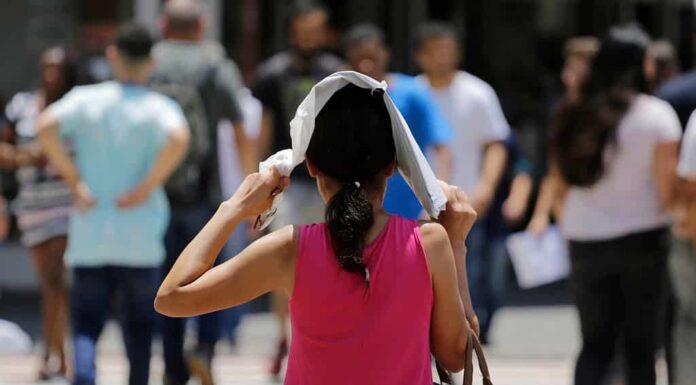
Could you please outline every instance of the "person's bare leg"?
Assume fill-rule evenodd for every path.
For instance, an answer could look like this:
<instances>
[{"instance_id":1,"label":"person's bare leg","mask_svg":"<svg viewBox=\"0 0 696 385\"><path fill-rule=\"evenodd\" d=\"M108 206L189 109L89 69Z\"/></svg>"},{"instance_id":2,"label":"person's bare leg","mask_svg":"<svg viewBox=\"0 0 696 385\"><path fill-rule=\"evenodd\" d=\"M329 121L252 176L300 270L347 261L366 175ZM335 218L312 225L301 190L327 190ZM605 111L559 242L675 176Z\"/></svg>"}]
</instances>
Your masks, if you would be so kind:
<instances>
[{"instance_id":1,"label":"person's bare leg","mask_svg":"<svg viewBox=\"0 0 696 385\"><path fill-rule=\"evenodd\" d=\"M288 305L288 297L283 291L275 291L271 293L272 309L277 321L278 329L278 342L277 351L273 359L270 370L271 374L275 376L279 375L281 370L283 358L287 355L288 347L288 335L287 324L289 316Z\"/></svg>"},{"instance_id":2,"label":"person's bare leg","mask_svg":"<svg viewBox=\"0 0 696 385\"><path fill-rule=\"evenodd\" d=\"M31 252L38 278L40 283L42 295L42 330L45 348L45 352L42 358L42 363L39 372L39 377L46 377L53 374L49 365L53 356L59 359L59 373L65 375L67 371L67 361L64 346L67 318L67 297L65 281L65 269L63 263L63 255L65 251L66 237L57 237L31 248Z\"/></svg>"}]
</instances>

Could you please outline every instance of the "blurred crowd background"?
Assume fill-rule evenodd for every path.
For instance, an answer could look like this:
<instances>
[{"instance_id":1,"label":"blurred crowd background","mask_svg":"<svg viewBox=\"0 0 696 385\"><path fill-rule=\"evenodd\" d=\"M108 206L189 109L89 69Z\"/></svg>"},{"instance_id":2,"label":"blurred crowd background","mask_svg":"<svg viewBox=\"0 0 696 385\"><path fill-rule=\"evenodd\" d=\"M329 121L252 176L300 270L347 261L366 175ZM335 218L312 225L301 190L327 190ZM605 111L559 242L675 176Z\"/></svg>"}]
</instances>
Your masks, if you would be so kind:
<instances>
[{"instance_id":1,"label":"blurred crowd background","mask_svg":"<svg viewBox=\"0 0 696 385\"><path fill-rule=\"evenodd\" d=\"M693 3L689 0L588 0L388 1L323 1L330 12L325 49L342 57L342 37L351 25L361 22L372 22L383 29L392 52L389 70L414 74L420 73L413 49L418 24L428 20L444 20L455 26L461 40L462 68L491 84L498 96L506 117L524 154L534 166L533 175L538 182L544 171L546 138L553 107L564 91L561 75L565 60L567 39L576 36L599 36L614 24L636 21L656 40L664 40L661 50L666 76L676 75L680 69L690 70L695 57ZM107 79L111 76L103 51L112 40L119 25L133 19L145 23L157 31L161 2L156 0L8 0L3 2L0 14L0 41L8 56L0 64L0 104L4 105L15 93L39 86L39 57L45 48L55 46L65 46L77 65L77 84L87 84ZM291 2L271 0L218 1L208 0L206 10L208 14L206 36L222 43L229 57L236 62L247 85L252 85L259 65L263 60L288 47L287 20ZM31 289L31 279L13 258L1 258L2 264L0 286L6 289ZM12 173L5 173L2 178L7 197L16 186Z\"/></svg>"}]
</instances>

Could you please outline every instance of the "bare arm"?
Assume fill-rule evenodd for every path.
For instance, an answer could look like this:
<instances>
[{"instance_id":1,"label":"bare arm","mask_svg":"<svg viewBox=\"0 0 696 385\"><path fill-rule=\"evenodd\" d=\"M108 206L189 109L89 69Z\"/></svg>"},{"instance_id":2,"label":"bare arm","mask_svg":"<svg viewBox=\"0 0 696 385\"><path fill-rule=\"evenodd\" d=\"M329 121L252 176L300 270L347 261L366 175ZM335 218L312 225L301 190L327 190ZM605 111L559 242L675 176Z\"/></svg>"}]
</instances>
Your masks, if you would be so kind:
<instances>
[{"instance_id":1,"label":"bare arm","mask_svg":"<svg viewBox=\"0 0 696 385\"><path fill-rule=\"evenodd\" d=\"M466 265L466 253L465 240L476 218L476 214L464 193L456 187L440 182L448 201L445 211L439 214L438 223L424 224L421 228L433 280L433 289L435 297L431 328L431 343L436 357L441 364L450 370L459 371L463 362L463 350L467 344L469 325L478 333L478 320L474 312L469 292Z\"/></svg>"},{"instance_id":2,"label":"bare arm","mask_svg":"<svg viewBox=\"0 0 696 385\"><path fill-rule=\"evenodd\" d=\"M495 191L504 173L508 155L507 150L503 142L492 142L486 145L483 156L481 174L480 179L471 197L472 203L479 215L485 215L494 197Z\"/></svg>"},{"instance_id":3,"label":"bare arm","mask_svg":"<svg viewBox=\"0 0 696 385\"><path fill-rule=\"evenodd\" d=\"M124 208L137 206L147 200L152 191L166 182L166 181L183 159L187 151L190 135L189 129L185 126L169 130L167 140L160 150L146 177L131 190L119 196L117 202L119 207Z\"/></svg>"},{"instance_id":4,"label":"bare arm","mask_svg":"<svg viewBox=\"0 0 696 385\"><path fill-rule=\"evenodd\" d=\"M257 143L257 152L258 160L262 160L271 155L272 148L273 134L274 115L272 111L268 109L264 108L263 113L261 127Z\"/></svg>"},{"instance_id":5,"label":"bare arm","mask_svg":"<svg viewBox=\"0 0 696 385\"><path fill-rule=\"evenodd\" d=\"M177 260L158 291L155 303L156 310L165 315L183 317L202 314L237 305L274 289L283 288L290 291L294 277L294 256L296 251L293 227L287 227L258 240L235 257L220 265L212 268L214 261L234 229L244 220L257 215L272 205L273 194L287 185L287 178L282 178L274 168L269 174L252 174L247 177L232 198L222 204L216 213L201 231L184 250Z\"/></svg>"},{"instance_id":6,"label":"bare arm","mask_svg":"<svg viewBox=\"0 0 696 385\"><path fill-rule=\"evenodd\" d=\"M531 175L525 172L519 174L514 177L510 188L510 192L503 205L503 214L507 222L513 224L520 221L527 210L528 203L531 196L533 183Z\"/></svg>"},{"instance_id":7,"label":"bare arm","mask_svg":"<svg viewBox=\"0 0 696 385\"><path fill-rule=\"evenodd\" d=\"M480 326L478 318L473 307L468 282L468 275L466 267L466 259L467 249L464 243L456 243L450 242L450 246L452 249L455 263L458 289L465 313L466 318L468 321L475 334L479 335L480 331Z\"/></svg>"},{"instance_id":8,"label":"bare arm","mask_svg":"<svg viewBox=\"0 0 696 385\"><path fill-rule=\"evenodd\" d=\"M9 170L16 168L16 152L15 146L11 143L14 130L12 124L4 124L0 129L0 168L4 169Z\"/></svg>"},{"instance_id":9,"label":"bare arm","mask_svg":"<svg viewBox=\"0 0 696 385\"><path fill-rule=\"evenodd\" d=\"M47 158L56 168L61 176L71 188L74 196L74 205L79 211L84 211L93 206L96 202L88 187L80 178L79 171L75 165L63 143L58 135L59 122L56 116L48 110L40 114L37 125L37 138Z\"/></svg>"},{"instance_id":10,"label":"bare arm","mask_svg":"<svg viewBox=\"0 0 696 385\"><path fill-rule=\"evenodd\" d=\"M45 154L65 181L74 189L80 179L79 172L62 141L58 136L59 122L56 116L49 111L51 110L46 110L39 116L37 126L38 140Z\"/></svg>"},{"instance_id":11,"label":"bare arm","mask_svg":"<svg viewBox=\"0 0 696 385\"><path fill-rule=\"evenodd\" d=\"M437 361L447 369L453 371L459 371L463 369L468 338L468 326L464 307L458 283L459 262L455 258L447 232L442 226L436 223L429 223L421 226L421 233L426 253L428 257L429 267L432 279L434 301L432 311L430 337L432 351Z\"/></svg>"},{"instance_id":12,"label":"bare arm","mask_svg":"<svg viewBox=\"0 0 696 385\"><path fill-rule=\"evenodd\" d=\"M450 179L452 171L452 158L450 148L446 145L440 144L434 146L435 158L435 173L438 179L445 181L451 180Z\"/></svg>"},{"instance_id":13,"label":"bare arm","mask_svg":"<svg viewBox=\"0 0 696 385\"><path fill-rule=\"evenodd\" d=\"M563 183L561 177L560 172L556 166L552 166L548 173L544 177L534 211L533 216L528 226L527 230L535 234L540 235L546 230L549 224L551 214L555 203L563 189Z\"/></svg>"},{"instance_id":14,"label":"bare arm","mask_svg":"<svg viewBox=\"0 0 696 385\"><path fill-rule=\"evenodd\" d=\"M258 156L255 151L257 147L255 141L246 134L245 127L243 122L233 122L235 142L237 149L237 153L242 170L245 176L246 175L256 171L258 162Z\"/></svg>"},{"instance_id":15,"label":"bare arm","mask_svg":"<svg viewBox=\"0 0 696 385\"><path fill-rule=\"evenodd\" d=\"M452 251L454 256L457 280L457 285L461 301L464 307L466 317L475 333L478 335L480 331L479 322L474 310L470 294L468 282L468 276L466 266L466 256L467 250L465 243L467 237L476 219L477 214L470 203L466 194L456 187L448 185L444 182L440 182L442 188L448 200L445 211L441 213L438 222L443 225L446 230Z\"/></svg>"},{"instance_id":16,"label":"bare arm","mask_svg":"<svg viewBox=\"0 0 696 385\"><path fill-rule=\"evenodd\" d=\"M660 201L663 208L670 209L674 204L676 200L676 193L677 177L676 173L678 161L679 142L672 142L658 143L655 148L653 161L654 167L654 175L657 184Z\"/></svg>"}]
</instances>

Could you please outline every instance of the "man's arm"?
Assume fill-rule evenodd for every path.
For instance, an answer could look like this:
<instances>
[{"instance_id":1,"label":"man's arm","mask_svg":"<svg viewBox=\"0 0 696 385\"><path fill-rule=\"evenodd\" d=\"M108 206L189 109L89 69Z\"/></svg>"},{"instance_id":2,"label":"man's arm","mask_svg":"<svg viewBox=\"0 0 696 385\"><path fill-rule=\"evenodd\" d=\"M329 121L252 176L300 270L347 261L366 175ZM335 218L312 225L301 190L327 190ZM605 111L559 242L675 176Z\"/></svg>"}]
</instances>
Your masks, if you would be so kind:
<instances>
[{"instance_id":1,"label":"man's arm","mask_svg":"<svg viewBox=\"0 0 696 385\"><path fill-rule=\"evenodd\" d=\"M256 171L258 161L257 163L258 156L256 152L256 143L252 138L247 135L244 123L242 121L233 123L234 131L235 143L237 147L238 160L245 175Z\"/></svg>"},{"instance_id":2,"label":"man's arm","mask_svg":"<svg viewBox=\"0 0 696 385\"><path fill-rule=\"evenodd\" d=\"M265 107L263 109L263 114L261 124L261 129L257 141L257 161L260 161L271 155L274 130L274 116L273 111Z\"/></svg>"},{"instance_id":3,"label":"man's arm","mask_svg":"<svg viewBox=\"0 0 696 385\"><path fill-rule=\"evenodd\" d=\"M505 219L509 224L517 224L523 217L525 215L532 192L533 182L531 175L525 171L516 175L513 179L510 188L510 192L504 203L502 208Z\"/></svg>"},{"instance_id":4,"label":"man's arm","mask_svg":"<svg viewBox=\"0 0 696 385\"><path fill-rule=\"evenodd\" d=\"M452 170L452 157L451 152L449 146L442 144L436 144L433 148L435 155L435 173L438 179L446 181L449 181L451 176Z\"/></svg>"},{"instance_id":5,"label":"man's arm","mask_svg":"<svg viewBox=\"0 0 696 385\"><path fill-rule=\"evenodd\" d=\"M187 150L190 137L189 129L185 126L169 130L167 140L161 149L146 177L133 189L121 195L117 199L117 203L120 208L125 208L137 206L147 200L152 191L166 182L166 181L183 159Z\"/></svg>"},{"instance_id":6,"label":"man's arm","mask_svg":"<svg viewBox=\"0 0 696 385\"><path fill-rule=\"evenodd\" d=\"M239 98L242 87L242 83L238 68L232 60L227 60L219 66L216 75L216 83L222 97L220 101L223 105L224 117L228 119L232 124L234 131L235 145L237 149L238 162L244 174L249 174L255 170L256 160L253 141L248 136L245 129L243 115L242 106Z\"/></svg>"},{"instance_id":7,"label":"man's arm","mask_svg":"<svg viewBox=\"0 0 696 385\"><path fill-rule=\"evenodd\" d=\"M74 196L74 204L77 209L83 211L88 209L96 203L87 185L81 181L79 171L73 162L68 152L58 134L60 123L57 117L49 110L45 111L39 116L37 126L37 138L45 154L48 159L58 171L61 176L71 188Z\"/></svg>"},{"instance_id":8,"label":"man's arm","mask_svg":"<svg viewBox=\"0 0 696 385\"><path fill-rule=\"evenodd\" d=\"M58 118L49 110L46 110L39 116L37 126L37 138L44 152L50 161L65 181L73 188L77 185L80 179L79 172L58 134L59 124Z\"/></svg>"},{"instance_id":9,"label":"man's arm","mask_svg":"<svg viewBox=\"0 0 696 385\"><path fill-rule=\"evenodd\" d=\"M502 141L495 141L485 145L482 163L481 173L479 181L472 194L472 204L479 214L483 216L487 211L494 198L495 192L505 170L508 154L505 145Z\"/></svg>"}]
</instances>

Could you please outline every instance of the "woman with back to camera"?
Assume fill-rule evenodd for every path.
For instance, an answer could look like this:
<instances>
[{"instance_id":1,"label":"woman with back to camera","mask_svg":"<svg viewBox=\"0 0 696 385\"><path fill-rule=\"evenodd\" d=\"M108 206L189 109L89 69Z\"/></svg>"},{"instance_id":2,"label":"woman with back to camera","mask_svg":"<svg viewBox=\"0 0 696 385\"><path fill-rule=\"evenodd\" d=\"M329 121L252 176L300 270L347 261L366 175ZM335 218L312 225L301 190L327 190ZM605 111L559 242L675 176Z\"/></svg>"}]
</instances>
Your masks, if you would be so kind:
<instances>
[{"instance_id":1,"label":"woman with back to camera","mask_svg":"<svg viewBox=\"0 0 696 385\"><path fill-rule=\"evenodd\" d=\"M314 131L306 155L308 169L317 182L317 187L327 204L324 224L288 226L260 239L224 264L212 268L214 259L235 227L243 220L254 217L270 207L273 195L287 186L289 181L272 168L269 173L249 175L233 196L221 205L216 214L184 251L161 286L155 304L157 311L170 316L189 316L239 305L274 289L283 289L289 294L293 335L285 384L407 384L432 385L430 351L446 369L462 370L468 337L467 314L472 317L470 298L465 283L458 285L458 269L463 265L465 239L476 215L461 190L442 184L449 201L438 223L413 221L388 214L381 208L387 179L395 170L395 147L389 115L382 94L350 84L333 94L316 118Z\"/></svg>"},{"instance_id":2,"label":"woman with back to camera","mask_svg":"<svg viewBox=\"0 0 696 385\"><path fill-rule=\"evenodd\" d=\"M68 228L68 219L72 204L72 195L69 186L63 182L55 169L47 164L36 140L36 120L44 108L60 98L74 86L74 68L65 50L59 46L44 50L40 58L40 89L16 94L6 106L5 115L8 124L2 128L2 141L0 145L0 167L14 170L19 186L18 195L11 205L21 231L21 243L30 249L42 292L42 329L44 348L39 374L39 379L47 379L58 374L65 376L67 370L64 346L64 340L67 318L67 298L63 259Z\"/></svg>"},{"instance_id":3,"label":"woman with back to camera","mask_svg":"<svg viewBox=\"0 0 696 385\"><path fill-rule=\"evenodd\" d=\"M571 260L571 283L580 318L583 346L577 361L575 376L575 385L595 385L603 383L614 354L617 339L622 338L627 385L655 385L655 354L659 315L664 294L669 237L668 228L670 219L666 209L672 204L678 147L681 131L677 115L667 103L641 92L644 88L644 68L649 38L636 26L614 27L602 42L581 95L577 101L564 103L559 112L551 145L552 160L568 190L563 209L562 232L569 241Z\"/></svg>"}]
</instances>

